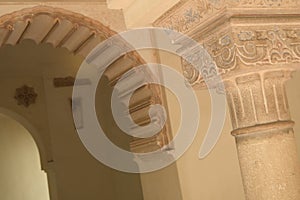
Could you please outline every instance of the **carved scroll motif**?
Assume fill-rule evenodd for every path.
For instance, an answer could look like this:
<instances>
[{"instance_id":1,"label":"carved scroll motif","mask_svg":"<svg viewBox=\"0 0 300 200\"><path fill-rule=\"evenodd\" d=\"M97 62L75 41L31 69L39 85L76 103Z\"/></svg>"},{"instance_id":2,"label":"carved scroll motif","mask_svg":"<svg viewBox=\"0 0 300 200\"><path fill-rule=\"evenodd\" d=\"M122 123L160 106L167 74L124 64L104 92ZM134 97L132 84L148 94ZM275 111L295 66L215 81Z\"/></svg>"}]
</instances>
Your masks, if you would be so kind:
<instances>
[{"instance_id":1,"label":"carved scroll motif","mask_svg":"<svg viewBox=\"0 0 300 200\"><path fill-rule=\"evenodd\" d=\"M197 84L204 85L204 77L209 80L209 76L215 73L222 75L239 68L263 67L272 66L277 64L300 63L300 29L294 28L276 28L264 29L256 27L250 30L236 30L232 32L224 32L212 37L205 42L205 47L214 60L218 68L218 69L211 73L207 63L201 68L200 72L188 63L184 61L182 63L184 75L188 82L193 85Z\"/></svg>"},{"instance_id":2,"label":"carved scroll motif","mask_svg":"<svg viewBox=\"0 0 300 200\"><path fill-rule=\"evenodd\" d=\"M218 67L222 69L235 69L238 62L241 62L244 66L263 65L268 65L290 63L296 63L300 62L300 29L293 29L277 28L275 29L259 29L255 30L234 32L231 36L227 35L206 45L207 48L210 52L216 62Z\"/></svg>"}]
</instances>

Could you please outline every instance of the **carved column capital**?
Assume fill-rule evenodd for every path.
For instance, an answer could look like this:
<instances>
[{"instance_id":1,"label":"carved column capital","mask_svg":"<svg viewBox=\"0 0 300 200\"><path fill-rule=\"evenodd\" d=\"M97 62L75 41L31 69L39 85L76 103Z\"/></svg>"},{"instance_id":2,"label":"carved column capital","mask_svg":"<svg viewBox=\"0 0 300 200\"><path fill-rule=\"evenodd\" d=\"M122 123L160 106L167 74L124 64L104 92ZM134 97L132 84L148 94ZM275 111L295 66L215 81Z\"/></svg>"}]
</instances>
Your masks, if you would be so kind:
<instances>
[{"instance_id":1,"label":"carved column capital","mask_svg":"<svg viewBox=\"0 0 300 200\"><path fill-rule=\"evenodd\" d=\"M234 135L243 134L244 129L246 134L255 131L250 128L262 124L268 126L268 124L278 122L290 122L291 118L290 116L288 102L285 89L285 82L291 78L292 70L286 69L274 70L258 71L254 73L245 74L229 79L224 82L226 90L228 103L232 118L232 123L234 131ZM261 128L263 130L265 126L260 126L255 129ZM292 128L293 123L288 123Z\"/></svg>"}]
</instances>

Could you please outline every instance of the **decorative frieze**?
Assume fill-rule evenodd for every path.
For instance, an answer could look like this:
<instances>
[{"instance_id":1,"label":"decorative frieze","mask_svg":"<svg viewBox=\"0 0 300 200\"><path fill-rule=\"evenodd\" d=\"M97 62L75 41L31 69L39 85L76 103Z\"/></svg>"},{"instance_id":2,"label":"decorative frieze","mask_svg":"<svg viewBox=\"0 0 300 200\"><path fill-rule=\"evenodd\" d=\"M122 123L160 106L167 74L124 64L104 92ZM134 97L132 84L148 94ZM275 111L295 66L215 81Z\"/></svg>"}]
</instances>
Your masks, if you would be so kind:
<instances>
[{"instance_id":1,"label":"decorative frieze","mask_svg":"<svg viewBox=\"0 0 300 200\"><path fill-rule=\"evenodd\" d=\"M186 56L187 60L182 59L183 74L187 81L190 85L194 86L198 85L198 86L202 87L206 84L205 81L210 81L210 86L211 86L215 85L213 81L214 78L218 72L216 70L215 64L213 63L211 58L208 54L203 52L203 50L191 50L194 52L190 52L188 56ZM189 63L198 63L194 66L193 66Z\"/></svg>"},{"instance_id":2,"label":"decorative frieze","mask_svg":"<svg viewBox=\"0 0 300 200\"><path fill-rule=\"evenodd\" d=\"M239 27L235 27L230 30L217 32L213 35L204 41L204 46L215 62L218 69L211 72L209 67L204 67L200 70L191 66L187 61L182 61L183 74L188 82L193 85L197 85L203 87L205 84L204 80L213 81L209 79L216 73L220 75L225 79L239 73L241 70L256 71L267 68L269 69L278 67L289 64L289 66L297 68L297 63L300 63L300 23L298 27L293 28L289 26L268 26L264 27L260 26L255 26L243 28Z\"/></svg>"},{"instance_id":3,"label":"decorative frieze","mask_svg":"<svg viewBox=\"0 0 300 200\"><path fill-rule=\"evenodd\" d=\"M247 27L247 30L233 30L233 32L218 38L213 38L205 43L206 48L214 59L217 65L221 69L227 69L232 70L237 68L237 64L242 64L242 66L265 66L277 64L300 63L300 28L281 27Z\"/></svg>"},{"instance_id":4,"label":"decorative frieze","mask_svg":"<svg viewBox=\"0 0 300 200\"><path fill-rule=\"evenodd\" d=\"M225 8L223 0L219 1L199 0L191 0L189 1L185 0L180 2L159 18L154 24L155 26L159 26L167 28L181 32L185 32L192 28L197 24L204 22L208 18L212 16L219 11Z\"/></svg>"},{"instance_id":5,"label":"decorative frieze","mask_svg":"<svg viewBox=\"0 0 300 200\"><path fill-rule=\"evenodd\" d=\"M191 31L197 26L199 26L207 21L211 18L214 18L223 14L229 9L233 8L246 9L253 9L276 8L300 8L300 2L297 0L183 0L174 6L158 19L154 23L155 26L159 26L186 33ZM226 15L230 15L229 13Z\"/></svg>"}]
</instances>

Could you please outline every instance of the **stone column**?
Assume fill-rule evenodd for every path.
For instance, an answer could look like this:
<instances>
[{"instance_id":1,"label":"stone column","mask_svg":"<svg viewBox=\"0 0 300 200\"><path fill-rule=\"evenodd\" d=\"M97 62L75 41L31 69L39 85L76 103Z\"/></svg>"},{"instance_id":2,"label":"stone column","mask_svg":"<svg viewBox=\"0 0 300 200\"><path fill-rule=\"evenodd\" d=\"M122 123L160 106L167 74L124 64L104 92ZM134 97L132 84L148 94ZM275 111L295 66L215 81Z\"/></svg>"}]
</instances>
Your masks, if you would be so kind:
<instances>
[{"instance_id":1,"label":"stone column","mask_svg":"<svg viewBox=\"0 0 300 200\"><path fill-rule=\"evenodd\" d=\"M232 134L235 138L242 175L246 199L253 200L264 200L268 199L277 200L293 200L300 199L300 178L299 163L293 129L294 122L291 121L285 88L285 82L291 77L291 70L287 69L279 69L277 70L256 72L235 77L225 81L225 85L227 92L227 97L231 115L233 130Z\"/></svg>"},{"instance_id":2,"label":"stone column","mask_svg":"<svg viewBox=\"0 0 300 200\"><path fill-rule=\"evenodd\" d=\"M193 38L205 47L215 62L217 69L212 68L210 64L202 62L204 69L196 69L183 63L183 73L187 79L193 86L203 88L204 82L203 77L209 78L210 73L220 75L224 81L233 127L232 133L235 137L244 186L247 200L300 200L300 188L299 161L297 156L293 125L289 112L288 103L284 86L286 81L291 77L291 71L300 67L300 1L276 0L222 0L218 1L206 0L186 0L179 3L158 19L153 25L174 29L184 33ZM174 38L174 42L181 39Z\"/></svg>"}]
</instances>

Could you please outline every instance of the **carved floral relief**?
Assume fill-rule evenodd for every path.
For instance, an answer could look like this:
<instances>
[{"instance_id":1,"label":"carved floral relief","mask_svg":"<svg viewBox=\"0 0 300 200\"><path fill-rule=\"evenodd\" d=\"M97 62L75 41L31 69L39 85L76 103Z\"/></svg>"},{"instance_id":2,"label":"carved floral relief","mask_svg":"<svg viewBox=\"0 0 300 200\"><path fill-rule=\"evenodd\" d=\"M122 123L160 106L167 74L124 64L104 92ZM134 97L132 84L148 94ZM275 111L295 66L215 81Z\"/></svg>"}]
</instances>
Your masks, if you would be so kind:
<instances>
[{"instance_id":1,"label":"carved floral relief","mask_svg":"<svg viewBox=\"0 0 300 200\"><path fill-rule=\"evenodd\" d=\"M37 96L38 96L33 87L30 87L26 85L25 85L21 87L16 89L15 96L13 97L17 100L18 104L18 105L22 105L26 107L28 107L33 104L35 103Z\"/></svg>"}]
</instances>

